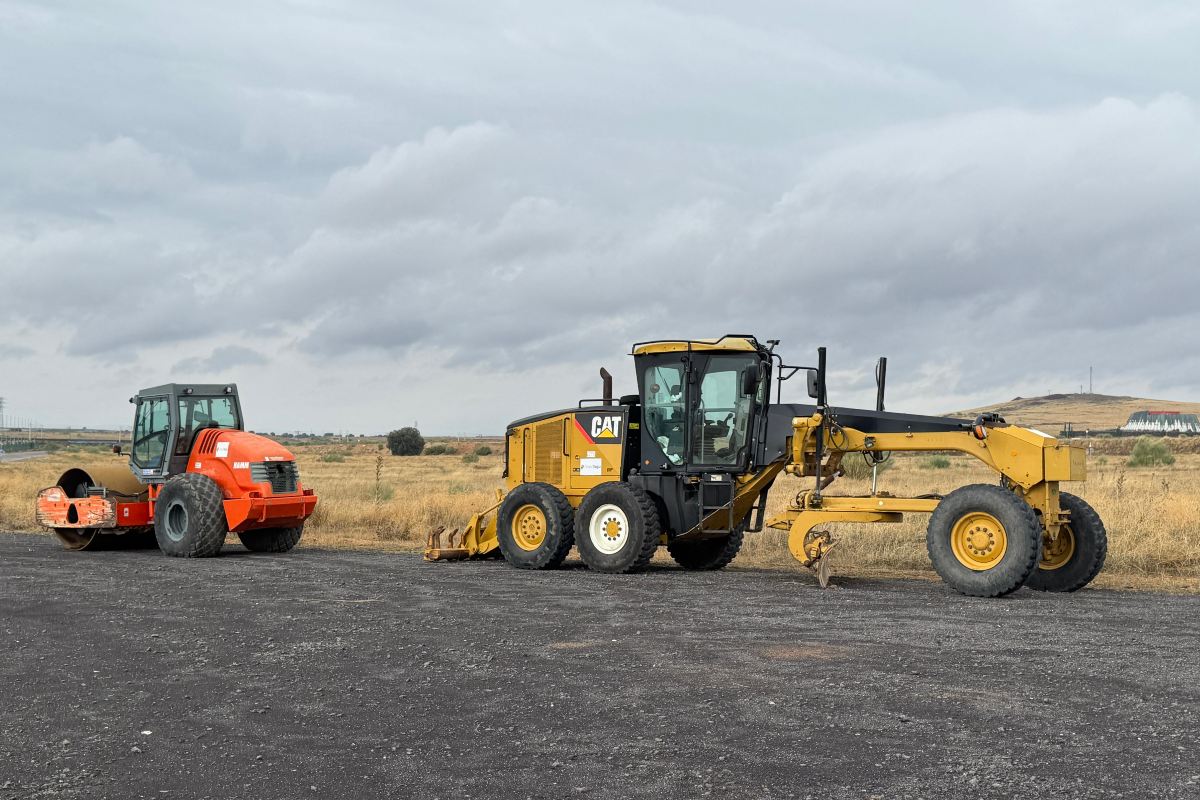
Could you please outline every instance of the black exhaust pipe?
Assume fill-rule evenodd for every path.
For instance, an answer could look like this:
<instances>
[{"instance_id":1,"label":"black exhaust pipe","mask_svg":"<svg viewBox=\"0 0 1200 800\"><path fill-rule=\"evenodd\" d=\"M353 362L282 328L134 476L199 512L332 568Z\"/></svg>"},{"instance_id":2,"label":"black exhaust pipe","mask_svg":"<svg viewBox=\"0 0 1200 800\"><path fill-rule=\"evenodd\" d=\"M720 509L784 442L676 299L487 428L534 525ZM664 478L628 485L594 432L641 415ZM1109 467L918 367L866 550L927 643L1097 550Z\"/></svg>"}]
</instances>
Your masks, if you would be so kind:
<instances>
[{"instance_id":1,"label":"black exhaust pipe","mask_svg":"<svg viewBox=\"0 0 1200 800\"><path fill-rule=\"evenodd\" d=\"M600 370L600 375L602 379L602 394L604 405L612 405L613 397L612 376L603 366Z\"/></svg>"}]
</instances>

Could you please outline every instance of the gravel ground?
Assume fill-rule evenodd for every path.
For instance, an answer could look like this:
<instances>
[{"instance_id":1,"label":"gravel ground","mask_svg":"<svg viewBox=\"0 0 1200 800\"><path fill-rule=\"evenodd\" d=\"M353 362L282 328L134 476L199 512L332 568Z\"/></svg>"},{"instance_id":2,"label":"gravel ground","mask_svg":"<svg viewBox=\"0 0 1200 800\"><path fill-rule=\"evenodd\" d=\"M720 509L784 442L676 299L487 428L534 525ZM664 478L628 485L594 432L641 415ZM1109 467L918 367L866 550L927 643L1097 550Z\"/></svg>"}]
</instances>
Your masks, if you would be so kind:
<instances>
[{"instance_id":1,"label":"gravel ground","mask_svg":"<svg viewBox=\"0 0 1200 800\"><path fill-rule=\"evenodd\" d=\"M635 576L605 576L574 568L544 573L521 572L494 562L428 565L411 555L302 549L286 556L251 555L232 543L217 560L173 560L150 550L67 554L49 537L4 534L0 538L0 676L8 690L0 700L0 798L613 797L1200 797L1200 598L1094 591L1059 597L1024 590L1004 600L965 599L937 583L835 579L838 588L822 591L803 573L750 570L698 575L666 568Z\"/></svg>"}]
</instances>

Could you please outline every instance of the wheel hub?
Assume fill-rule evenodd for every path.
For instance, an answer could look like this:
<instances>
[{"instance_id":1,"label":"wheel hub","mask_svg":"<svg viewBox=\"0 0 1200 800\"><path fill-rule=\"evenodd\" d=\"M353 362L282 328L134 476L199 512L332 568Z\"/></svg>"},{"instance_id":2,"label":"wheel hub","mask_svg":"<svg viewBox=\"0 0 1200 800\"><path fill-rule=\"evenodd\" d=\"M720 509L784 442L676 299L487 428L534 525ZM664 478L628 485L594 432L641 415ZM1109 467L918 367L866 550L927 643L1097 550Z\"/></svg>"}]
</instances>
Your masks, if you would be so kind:
<instances>
[{"instance_id":1,"label":"wheel hub","mask_svg":"<svg viewBox=\"0 0 1200 800\"><path fill-rule=\"evenodd\" d=\"M606 504L597 509L592 515L589 524L589 535L593 546L602 553L609 554L617 553L624 547L629 537L629 523L626 514L619 506L612 504Z\"/></svg>"},{"instance_id":2,"label":"wheel hub","mask_svg":"<svg viewBox=\"0 0 1200 800\"><path fill-rule=\"evenodd\" d=\"M180 502L175 502L168 508L166 518L166 531L169 538L173 541L181 541L187 533L188 523L188 514L186 506Z\"/></svg>"},{"instance_id":3,"label":"wheel hub","mask_svg":"<svg viewBox=\"0 0 1200 800\"><path fill-rule=\"evenodd\" d=\"M992 515L981 512L974 512L961 517L954 526L951 536L952 551L959 562L973 570L982 571L996 566L1002 558L1007 548L1007 537L1003 525Z\"/></svg>"},{"instance_id":4,"label":"wheel hub","mask_svg":"<svg viewBox=\"0 0 1200 800\"><path fill-rule=\"evenodd\" d=\"M621 532L621 526L618 520L610 517L604 521L604 533L605 537L614 540L619 539Z\"/></svg>"},{"instance_id":5,"label":"wheel hub","mask_svg":"<svg viewBox=\"0 0 1200 800\"><path fill-rule=\"evenodd\" d=\"M522 549L528 551L534 551L543 544L546 538L547 528L545 516L538 506L531 504L526 504L517 510L513 518L512 527L514 542Z\"/></svg>"},{"instance_id":6,"label":"wheel hub","mask_svg":"<svg viewBox=\"0 0 1200 800\"><path fill-rule=\"evenodd\" d=\"M1043 550L1042 557L1039 567L1044 570L1053 570L1061 568L1071 559L1075 552L1076 544L1073 532L1069 526L1064 524L1060 528L1058 536L1052 541L1047 538L1043 543Z\"/></svg>"}]
</instances>

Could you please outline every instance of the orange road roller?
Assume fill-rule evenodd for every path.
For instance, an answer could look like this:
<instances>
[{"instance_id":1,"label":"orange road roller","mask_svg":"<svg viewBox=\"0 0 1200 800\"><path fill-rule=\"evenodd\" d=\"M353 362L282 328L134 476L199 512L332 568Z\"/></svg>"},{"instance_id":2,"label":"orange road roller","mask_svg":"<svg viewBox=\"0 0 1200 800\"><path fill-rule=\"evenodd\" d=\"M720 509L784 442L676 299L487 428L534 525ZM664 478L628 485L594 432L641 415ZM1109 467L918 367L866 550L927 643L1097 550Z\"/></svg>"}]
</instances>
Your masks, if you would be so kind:
<instances>
[{"instance_id":1,"label":"orange road roller","mask_svg":"<svg viewBox=\"0 0 1200 800\"><path fill-rule=\"evenodd\" d=\"M229 533L235 533L251 551L280 553L291 550L300 540L305 522L318 504L314 491L303 487L293 453L274 441L245 430L236 384L168 384L141 391L129 401L136 406L128 463L69 468L54 486L39 491L35 509L39 523L52 529L68 550L84 550L117 541L153 537L162 553L179 557L209 557L219 553Z\"/></svg>"}]
</instances>

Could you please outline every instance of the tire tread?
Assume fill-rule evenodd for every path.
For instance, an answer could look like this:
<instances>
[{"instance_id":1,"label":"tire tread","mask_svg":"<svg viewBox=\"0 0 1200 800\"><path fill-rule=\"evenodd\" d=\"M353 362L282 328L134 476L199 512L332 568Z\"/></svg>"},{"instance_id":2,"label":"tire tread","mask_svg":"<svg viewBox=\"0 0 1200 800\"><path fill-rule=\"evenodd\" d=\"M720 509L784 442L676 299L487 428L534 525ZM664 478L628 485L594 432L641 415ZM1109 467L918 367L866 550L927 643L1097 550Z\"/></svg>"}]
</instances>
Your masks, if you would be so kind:
<instances>
[{"instance_id":1,"label":"tire tread","mask_svg":"<svg viewBox=\"0 0 1200 800\"><path fill-rule=\"evenodd\" d=\"M704 551L702 546L718 540L714 539L693 541L672 541L667 544L668 551L677 564L689 571L712 571L722 569L735 559L743 543L745 532L745 525L740 525L725 538L720 549L714 548L710 551Z\"/></svg>"},{"instance_id":2,"label":"tire tread","mask_svg":"<svg viewBox=\"0 0 1200 800\"><path fill-rule=\"evenodd\" d=\"M162 493L170 495L179 492L183 495L188 506L188 514L196 520L196 535L179 542L172 542L159 527L166 524L156 511L155 531L160 550L169 556L191 558L211 557L219 554L229 532L223 504L223 494L219 486L208 476L197 473L184 473L169 478L156 504L162 501Z\"/></svg>"},{"instance_id":3,"label":"tire tread","mask_svg":"<svg viewBox=\"0 0 1200 800\"><path fill-rule=\"evenodd\" d=\"M946 495L931 515L927 531L927 550L934 568L946 583L962 594L980 597L1000 597L1015 591L1023 586L1037 566L1041 556L1042 526L1033 508L1009 489L990 484L969 484ZM985 507L993 501L1005 507L1022 521L1028 540L1025 544L1027 552L1021 561L998 565L990 570L975 572L960 564L949 547L949 540L954 524L963 514L975 509L991 512ZM986 577L978 586L969 585L958 579L967 572ZM1009 549L1020 542L1015 531L1005 525ZM943 537L946 541L945 548L941 546Z\"/></svg>"},{"instance_id":4,"label":"tire tread","mask_svg":"<svg viewBox=\"0 0 1200 800\"><path fill-rule=\"evenodd\" d=\"M1085 557L1090 557L1086 567L1075 579L1060 584L1047 578L1059 577L1052 574L1061 570L1045 570L1035 569L1027 584L1032 590L1070 593L1083 588L1093 581L1102 569L1106 560L1108 543L1106 530L1101 518L1092 506L1078 496L1063 492L1060 496L1060 504L1072 506L1069 510L1071 514L1072 528L1076 538L1076 547L1079 548L1084 537L1080 532L1085 528L1089 528L1096 541L1095 546L1083 551ZM1083 525L1074 524L1076 519L1082 520Z\"/></svg>"}]
</instances>

